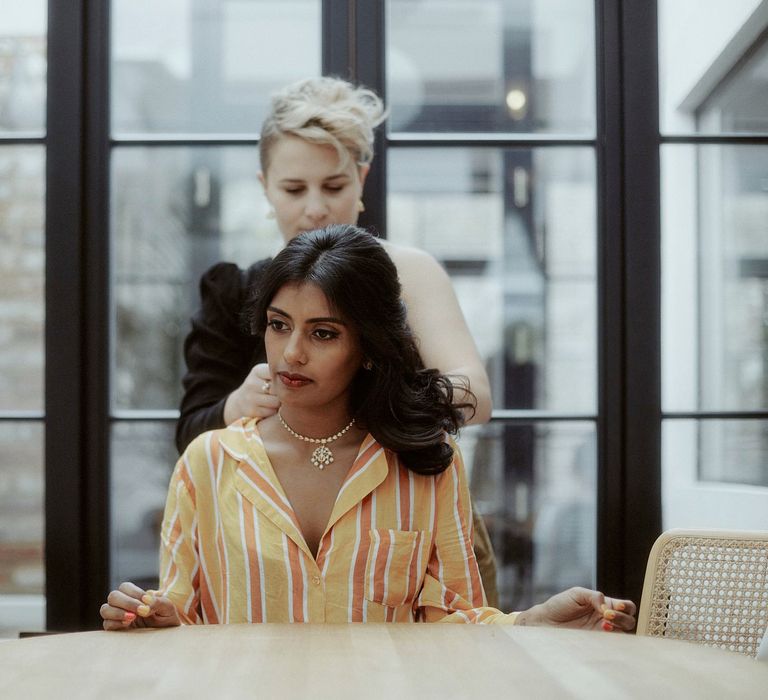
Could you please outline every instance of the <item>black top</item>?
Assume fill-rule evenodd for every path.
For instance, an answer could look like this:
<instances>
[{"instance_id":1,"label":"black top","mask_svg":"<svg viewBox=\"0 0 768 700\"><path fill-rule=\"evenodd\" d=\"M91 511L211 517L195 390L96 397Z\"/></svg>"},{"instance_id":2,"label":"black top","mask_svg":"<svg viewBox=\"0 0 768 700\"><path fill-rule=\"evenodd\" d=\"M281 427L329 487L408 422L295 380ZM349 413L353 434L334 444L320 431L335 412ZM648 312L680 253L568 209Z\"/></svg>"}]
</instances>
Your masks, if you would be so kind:
<instances>
[{"instance_id":1,"label":"black top","mask_svg":"<svg viewBox=\"0 0 768 700\"><path fill-rule=\"evenodd\" d=\"M259 282L271 258L255 262L248 270L242 270L233 263L219 263L210 268L200 280L201 306L191 318L192 329L185 339L184 349L187 371L183 378L184 394L181 402L179 418L176 429L176 445L180 454L196 436L206 431L225 427L223 413L226 400L230 393L239 387L255 364L267 361L263 338L251 334L243 317L243 312L251 287Z\"/></svg>"}]
</instances>

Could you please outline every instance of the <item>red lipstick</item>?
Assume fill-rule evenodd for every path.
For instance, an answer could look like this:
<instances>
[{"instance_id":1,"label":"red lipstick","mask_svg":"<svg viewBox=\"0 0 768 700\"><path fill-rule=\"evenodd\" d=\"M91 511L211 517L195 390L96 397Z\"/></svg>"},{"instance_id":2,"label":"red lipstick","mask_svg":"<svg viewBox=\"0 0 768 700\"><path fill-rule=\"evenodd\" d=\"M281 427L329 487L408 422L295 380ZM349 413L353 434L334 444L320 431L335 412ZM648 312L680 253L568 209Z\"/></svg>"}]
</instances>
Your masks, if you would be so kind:
<instances>
[{"instance_id":1,"label":"red lipstick","mask_svg":"<svg viewBox=\"0 0 768 700\"><path fill-rule=\"evenodd\" d=\"M300 388L307 385L313 381L304 375L285 372L278 372L278 377L285 386L289 388Z\"/></svg>"}]
</instances>

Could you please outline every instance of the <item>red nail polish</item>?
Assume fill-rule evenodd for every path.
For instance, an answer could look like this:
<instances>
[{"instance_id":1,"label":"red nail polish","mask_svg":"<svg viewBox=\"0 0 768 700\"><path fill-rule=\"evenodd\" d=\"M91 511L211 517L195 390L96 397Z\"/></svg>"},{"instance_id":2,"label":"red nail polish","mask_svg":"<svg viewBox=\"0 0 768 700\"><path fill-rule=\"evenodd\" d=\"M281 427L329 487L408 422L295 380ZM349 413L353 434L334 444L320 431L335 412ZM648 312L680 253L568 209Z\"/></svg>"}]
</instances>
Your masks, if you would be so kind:
<instances>
[{"instance_id":1,"label":"red nail polish","mask_svg":"<svg viewBox=\"0 0 768 700\"><path fill-rule=\"evenodd\" d=\"M609 632L613 630L615 626L611 623L607 621L603 621L602 625L602 629Z\"/></svg>"},{"instance_id":2,"label":"red nail polish","mask_svg":"<svg viewBox=\"0 0 768 700\"><path fill-rule=\"evenodd\" d=\"M123 621L126 622L131 622L135 620L136 616L136 614L132 612L125 612L123 617Z\"/></svg>"}]
</instances>

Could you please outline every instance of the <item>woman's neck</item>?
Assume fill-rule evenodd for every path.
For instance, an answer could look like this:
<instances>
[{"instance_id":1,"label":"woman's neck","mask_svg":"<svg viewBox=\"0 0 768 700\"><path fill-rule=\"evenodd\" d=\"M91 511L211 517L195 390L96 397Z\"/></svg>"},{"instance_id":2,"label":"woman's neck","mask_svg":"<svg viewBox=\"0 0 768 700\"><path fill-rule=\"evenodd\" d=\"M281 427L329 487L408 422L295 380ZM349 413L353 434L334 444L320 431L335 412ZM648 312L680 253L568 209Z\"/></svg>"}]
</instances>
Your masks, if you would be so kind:
<instances>
[{"instance_id":1,"label":"woman's neck","mask_svg":"<svg viewBox=\"0 0 768 700\"><path fill-rule=\"evenodd\" d=\"M295 432L303 436L314 438L325 438L333 436L347 428L352 420L352 416L348 409L341 408L333 410L326 407L308 409L283 405L280 410L280 415L285 423Z\"/></svg>"}]
</instances>

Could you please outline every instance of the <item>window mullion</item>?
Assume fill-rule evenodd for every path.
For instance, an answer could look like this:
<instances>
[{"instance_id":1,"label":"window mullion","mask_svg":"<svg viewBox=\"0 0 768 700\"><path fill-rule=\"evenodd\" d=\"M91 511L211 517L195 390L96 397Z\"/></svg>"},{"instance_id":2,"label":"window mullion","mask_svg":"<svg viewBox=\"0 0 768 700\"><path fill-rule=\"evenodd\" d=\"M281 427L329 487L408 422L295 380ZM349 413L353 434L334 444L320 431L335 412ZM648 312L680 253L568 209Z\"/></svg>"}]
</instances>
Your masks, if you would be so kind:
<instances>
[{"instance_id":1,"label":"window mullion","mask_svg":"<svg viewBox=\"0 0 768 700\"><path fill-rule=\"evenodd\" d=\"M386 101L385 56L386 51L385 18L386 3L382 0L373 2L350 0L351 13L351 24L352 68L351 79L372 89ZM360 225L375 230L381 237L386 237L387 225L386 191L387 187L387 128L384 124L376 130L374 145L375 160L366 181L364 200L365 209L359 220Z\"/></svg>"}]
</instances>

